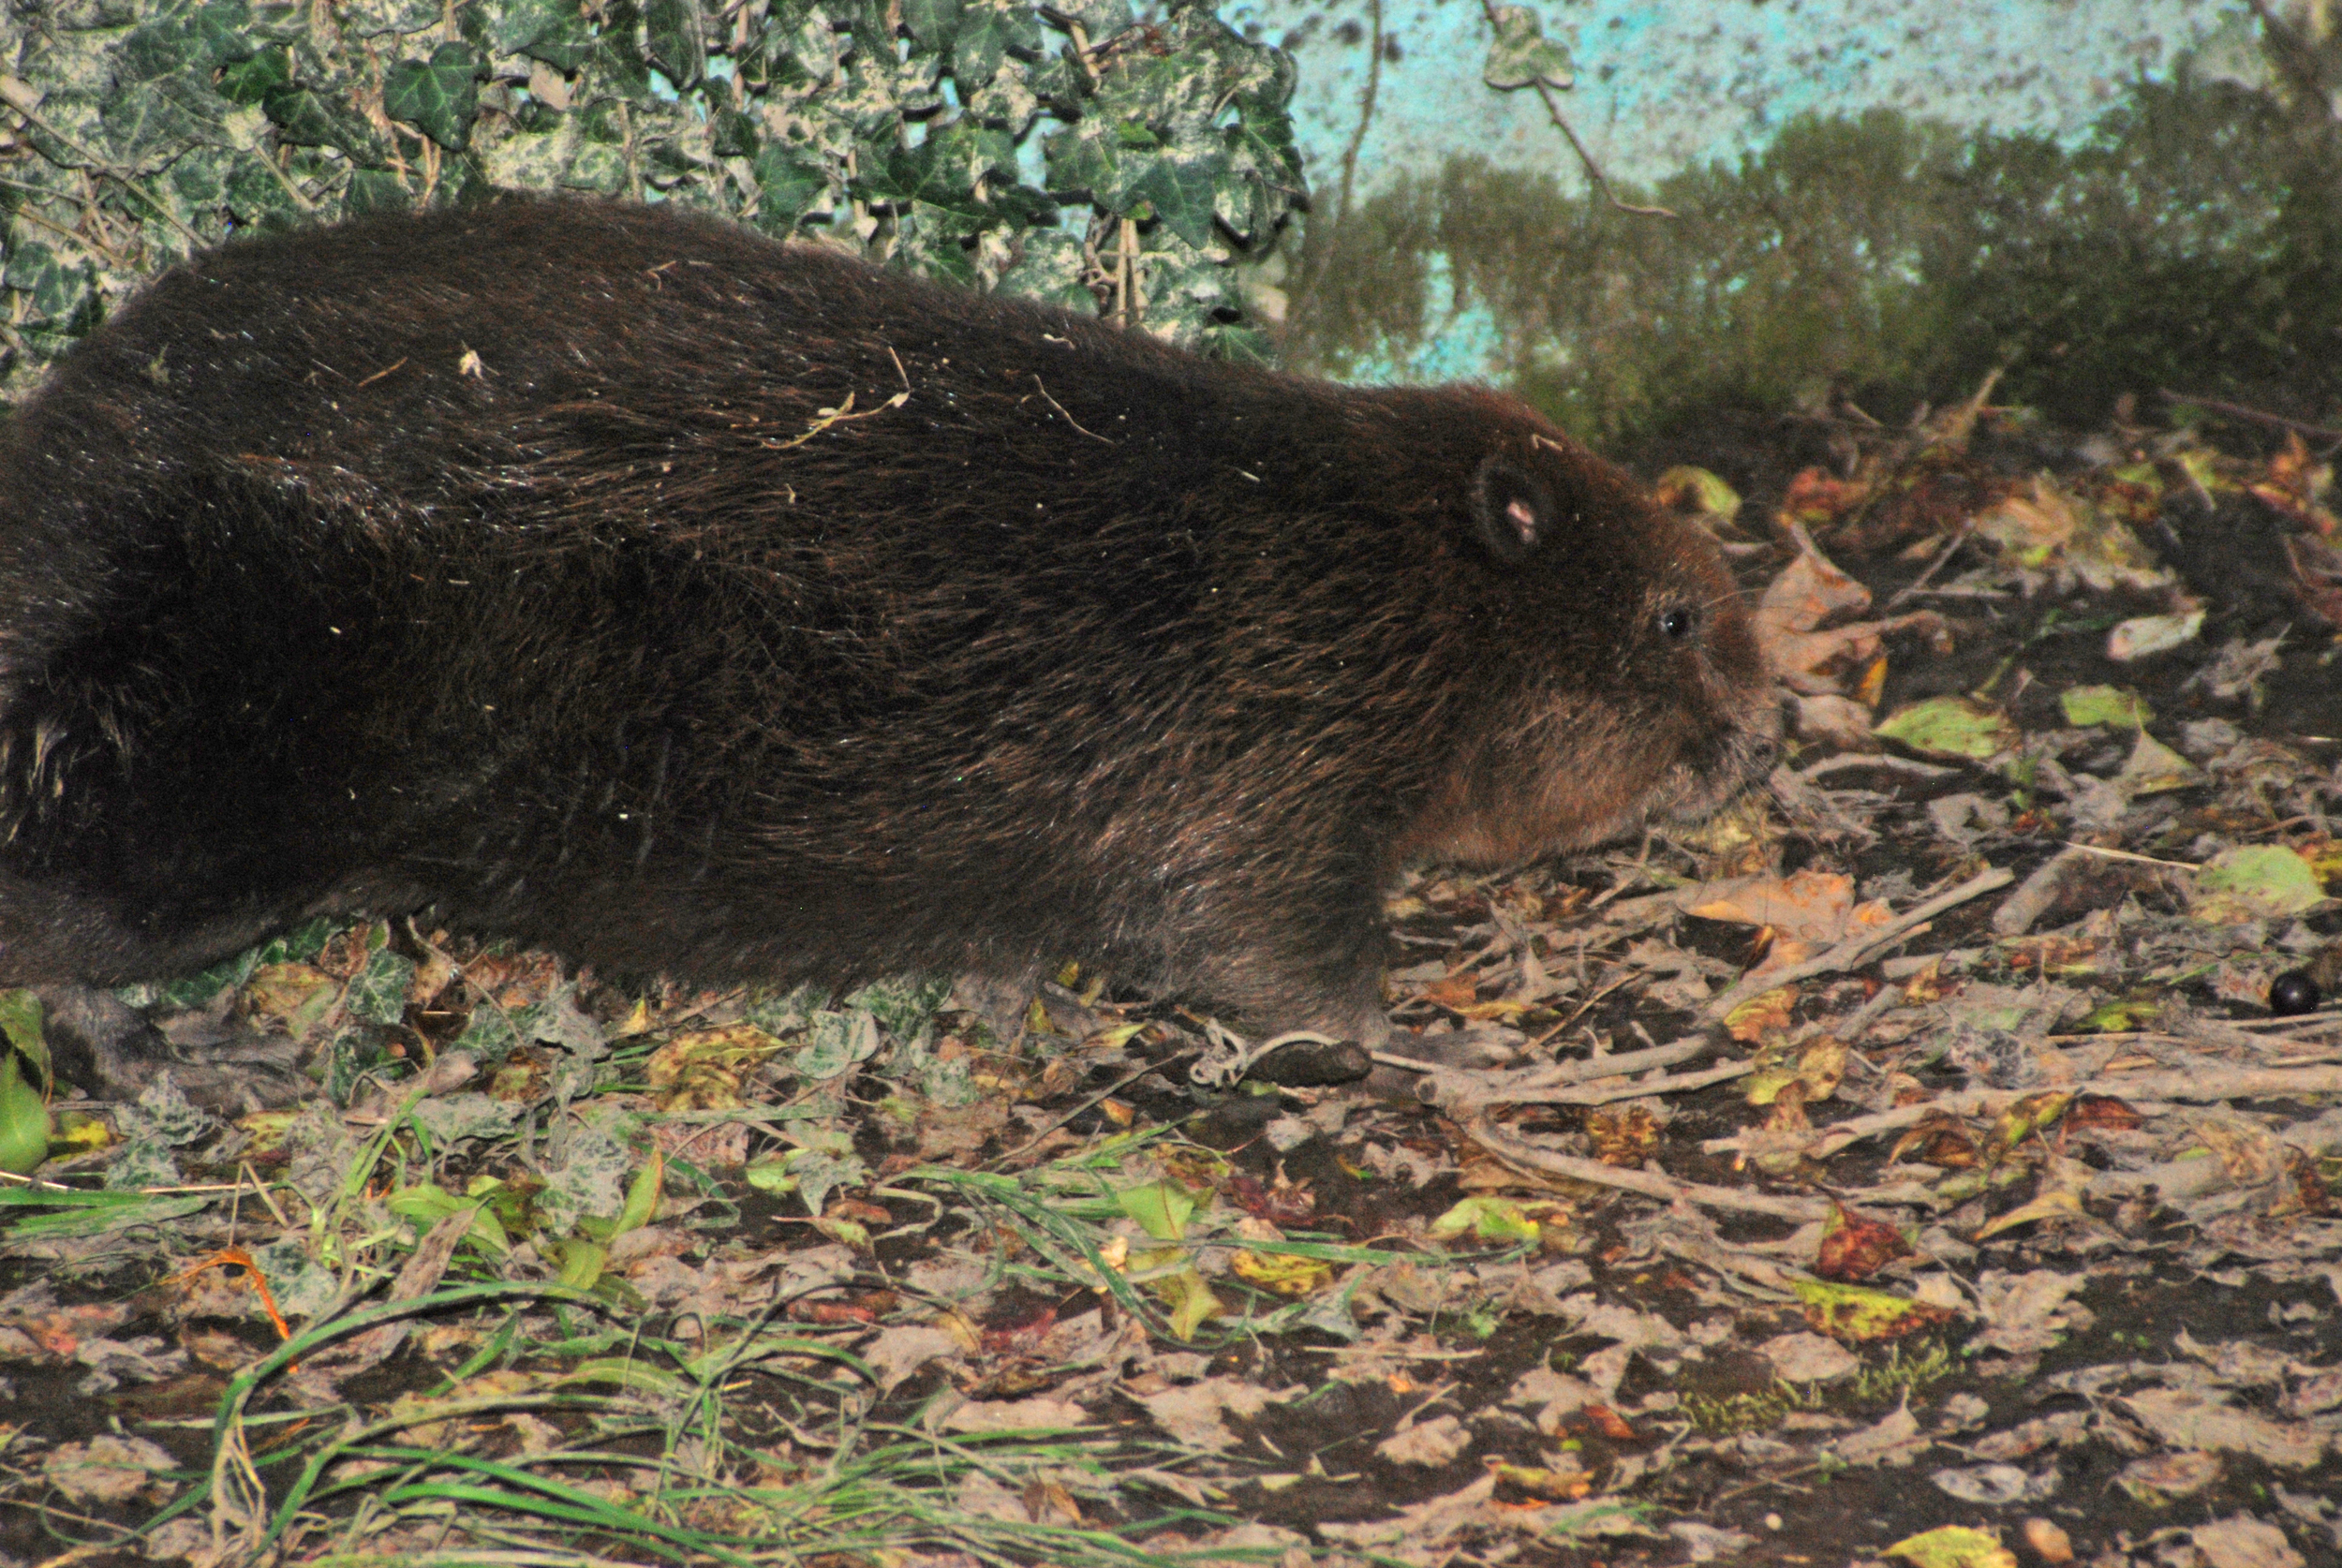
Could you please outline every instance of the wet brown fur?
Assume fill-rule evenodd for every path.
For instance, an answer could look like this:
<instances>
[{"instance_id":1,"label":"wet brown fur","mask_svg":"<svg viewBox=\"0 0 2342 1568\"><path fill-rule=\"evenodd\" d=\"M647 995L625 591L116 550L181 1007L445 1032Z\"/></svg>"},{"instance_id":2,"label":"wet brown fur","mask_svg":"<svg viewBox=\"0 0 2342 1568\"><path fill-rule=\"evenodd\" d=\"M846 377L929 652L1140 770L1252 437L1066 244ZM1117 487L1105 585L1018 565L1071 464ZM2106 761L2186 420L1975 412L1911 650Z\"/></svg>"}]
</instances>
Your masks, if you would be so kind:
<instances>
[{"instance_id":1,"label":"wet brown fur","mask_svg":"<svg viewBox=\"0 0 2342 1568\"><path fill-rule=\"evenodd\" d=\"M1709 810L1765 763L1778 728L1744 616L1712 546L1520 404L1477 389L1360 391L1208 362L1072 315L934 287L704 219L580 201L522 200L231 245L165 275L68 360L0 435L0 981L125 981L187 970L317 909L416 909L616 970L777 982L939 969L1018 977L1071 957L1254 1024L1379 1034L1380 895L1408 860L1515 861Z\"/></svg>"}]
</instances>

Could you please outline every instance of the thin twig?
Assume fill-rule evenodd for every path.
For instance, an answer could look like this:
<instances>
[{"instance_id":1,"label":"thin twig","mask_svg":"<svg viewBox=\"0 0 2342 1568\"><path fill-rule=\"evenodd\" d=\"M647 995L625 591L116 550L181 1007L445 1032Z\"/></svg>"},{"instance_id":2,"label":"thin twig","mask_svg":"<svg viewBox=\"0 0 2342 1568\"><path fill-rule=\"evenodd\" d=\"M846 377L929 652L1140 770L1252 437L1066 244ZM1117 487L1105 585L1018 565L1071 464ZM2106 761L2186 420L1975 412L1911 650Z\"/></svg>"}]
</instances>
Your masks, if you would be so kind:
<instances>
[{"instance_id":1,"label":"thin twig","mask_svg":"<svg viewBox=\"0 0 2342 1568\"><path fill-rule=\"evenodd\" d=\"M0 93L0 97L29 124L51 136L89 161L90 166L113 180L148 205L155 213L178 232L198 251L206 248L206 242L151 193L133 175L50 122L37 111L38 96L28 87L12 80L10 89Z\"/></svg>"},{"instance_id":2,"label":"thin twig","mask_svg":"<svg viewBox=\"0 0 2342 1568\"><path fill-rule=\"evenodd\" d=\"M1630 1170L1561 1153L1499 1132L1476 1116L1464 1122L1464 1133L1504 1162L1528 1170L1634 1192L1668 1204L1686 1203L1711 1208L1761 1214L1806 1223L1827 1220L1833 1206L1828 1200L1781 1197L1742 1190L1679 1181L1657 1171Z\"/></svg>"},{"instance_id":3,"label":"thin twig","mask_svg":"<svg viewBox=\"0 0 2342 1568\"><path fill-rule=\"evenodd\" d=\"M1371 33L1369 71L1357 123L1344 151L1333 228L1338 234L1351 209L1356 163L1376 110L1385 44L1383 0L1370 0Z\"/></svg>"},{"instance_id":4,"label":"thin twig","mask_svg":"<svg viewBox=\"0 0 2342 1568\"><path fill-rule=\"evenodd\" d=\"M1460 1104L1521 1103L1547 1097L1545 1092L1582 1084L1616 1085L1617 1081L1661 1070L1712 1052L1713 1045L1706 1035L1692 1035L1663 1045L1630 1052L1569 1058L1536 1067L1504 1070L1462 1069L1386 1052L1369 1052L1377 1064L1425 1074L1416 1087L1418 1100L1445 1108Z\"/></svg>"},{"instance_id":5,"label":"thin twig","mask_svg":"<svg viewBox=\"0 0 2342 1568\"><path fill-rule=\"evenodd\" d=\"M1890 597L1883 610L1890 612L1913 596L1922 591L1936 574L1971 538L1975 527L1975 515L1964 519L1948 544L1912 582Z\"/></svg>"},{"instance_id":6,"label":"thin twig","mask_svg":"<svg viewBox=\"0 0 2342 1568\"><path fill-rule=\"evenodd\" d=\"M1026 1143L986 1162L984 1169L998 1167L1034 1148L1074 1120L1109 1099L1125 1087L1150 1073L1164 1071L1190 1058L1200 1054L1201 1047L1194 1047L1173 1056L1161 1062L1149 1064L1118 1081L1050 1124Z\"/></svg>"},{"instance_id":7,"label":"thin twig","mask_svg":"<svg viewBox=\"0 0 2342 1568\"><path fill-rule=\"evenodd\" d=\"M1795 777L1811 784L1830 773L1865 768L1887 772L1906 774L1922 780L1950 776L1960 770L1934 764L1929 764L1883 753L1853 753L1830 757L1798 772Z\"/></svg>"},{"instance_id":8,"label":"thin twig","mask_svg":"<svg viewBox=\"0 0 2342 1568\"><path fill-rule=\"evenodd\" d=\"M1288 319L1297 319L1315 294L1336 260L1351 206L1356 163L1377 106L1384 43L1382 0L1371 0L1371 52L1367 81L1361 99L1359 118L1344 149L1336 205L1325 228L1324 242L1313 265L1307 267L1287 310ZM1314 236L1318 229L1312 223L1311 232Z\"/></svg>"},{"instance_id":9,"label":"thin twig","mask_svg":"<svg viewBox=\"0 0 2342 1568\"><path fill-rule=\"evenodd\" d=\"M1120 444L1110 438L1098 435L1083 426L1047 391L1040 377L1036 373L1033 377L1040 396L1054 409L1077 432L1095 440L1110 445Z\"/></svg>"},{"instance_id":10,"label":"thin twig","mask_svg":"<svg viewBox=\"0 0 2342 1568\"><path fill-rule=\"evenodd\" d=\"M1500 1104L1565 1104L1588 1106L1664 1094L1688 1092L1743 1076L1755 1070L1754 1061L1735 1060L1692 1073L1647 1079L1613 1075L1579 1085L1530 1088L1504 1083L1500 1074L1487 1074L1480 1082L1461 1081L1450 1073L1432 1076L1418 1086L1418 1098L1452 1116L1462 1110Z\"/></svg>"},{"instance_id":11,"label":"thin twig","mask_svg":"<svg viewBox=\"0 0 2342 1568\"><path fill-rule=\"evenodd\" d=\"M2113 1098L2131 1102L2163 1101L2200 1102L2304 1097L2342 1091L2342 1066L2305 1067L2201 1067L2179 1071L2106 1073L2060 1091L2074 1095ZM1995 1116L2038 1090L1966 1089L1831 1124L1793 1144L1771 1130L1752 1129L1726 1137L1702 1141L1705 1153L1789 1152L1819 1161L1856 1142L1915 1126L1934 1118Z\"/></svg>"},{"instance_id":12,"label":"thin twig","mask_svg":"<svg viewBox=\"0 0 2342 1568\"><path fill-rule=\"evenodd\" d=\"M1989 867L1964 883L1920 904L1883 926L1860 931L1812 959L1766 974L1750 974L1704 1006L1698 1017L1704 1022L1719 1021L1748 998L1801 980L1860 967L1877 949L1905 939L1935 915L2014 880L2013 874L2005 868Z\"/></svg>"},{"instance_id":13,"label":"thin twig","mask_svg":"<svg viewBox=\"0 0 2342 1568\"><path fill-rule=\"evenodd\" d=\"M1546 109L1551 124L1564 136L1578 157L1592 185L1610 206L1631 214L1680 219L1680 214L1663 207L1630 204L1617 196L1600 167L1562 111L1552 88L1540 78L1530 82ZM1484 12L1492 29L1498 26L1497 0L1482 0Z\"/></svg>"},{"instance_id":14,"label":"thin twig","mask_svg":"<svg viewBox=\"0 0 2342 1568\"><path fill-rule=\"evenodd\" d=\"M2183 393L2168 389L2159 389L2159 395L2165 400L2192 406L2250 422L2296 432L2305 436L2324 439L2342 440L2342 429L2314 424L2223 400Z\"/></svg>"},{"instance_id":15,"label":"thin twig","mask_svg":"<svg viewBox=\"0 0 2342 1568\"><path fill-rule=\"evenodd\" d=\"M2201 868L2198 864L2161 859L2134 852L2065 840L2065 849L2077 852L2127 863L2145 865L2171 869L2193 872Z\"/></svg>"}]
</instances>

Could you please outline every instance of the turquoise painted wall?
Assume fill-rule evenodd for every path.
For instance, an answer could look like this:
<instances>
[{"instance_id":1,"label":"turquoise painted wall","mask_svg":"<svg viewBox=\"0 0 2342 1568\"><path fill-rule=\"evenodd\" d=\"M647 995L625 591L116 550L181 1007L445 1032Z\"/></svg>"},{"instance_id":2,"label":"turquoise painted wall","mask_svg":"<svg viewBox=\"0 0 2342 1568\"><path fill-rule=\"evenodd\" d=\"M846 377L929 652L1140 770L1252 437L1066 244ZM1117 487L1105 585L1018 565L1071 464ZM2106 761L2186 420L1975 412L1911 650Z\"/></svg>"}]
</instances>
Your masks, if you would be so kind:
<instances>
[{"instance_id":1,"label":"turquoise painted wall","mask_svg":"<svg viewBox=\"0 0 2342 1568\"><path fill-rule=\"evenodd\" d=\"M2081 129L2134 75L2167 73L2182 52L2197 52L2201 68L2260 81L2263 73L2250 8L2211 0L2134 0L2097 5L2066 0L1706 0L1635 4L1613 0L1534 0L1548 37L1569 40L1579 81L1559 99L1579 134L1613 178L1650 181L1693 161L1733 156L1762 143L1773 126L1802 111L1890 108L2001 129L2069 135ZM1533 92L1493 93L1479 79L1490 30L1479 0L1385 0L1386 57L1378 107L1357 165L1361 194L1400 170L1426 170L1452 152L1477 150L1503 163L1549 168L1575 183L1578 166ZM1230 0L1221 14L1249 35L1285 43L1300 65L1297 117L1313 187L1329 199L1357 115L1369 52L1367 0Z\"/></svg>"}]
</instances>

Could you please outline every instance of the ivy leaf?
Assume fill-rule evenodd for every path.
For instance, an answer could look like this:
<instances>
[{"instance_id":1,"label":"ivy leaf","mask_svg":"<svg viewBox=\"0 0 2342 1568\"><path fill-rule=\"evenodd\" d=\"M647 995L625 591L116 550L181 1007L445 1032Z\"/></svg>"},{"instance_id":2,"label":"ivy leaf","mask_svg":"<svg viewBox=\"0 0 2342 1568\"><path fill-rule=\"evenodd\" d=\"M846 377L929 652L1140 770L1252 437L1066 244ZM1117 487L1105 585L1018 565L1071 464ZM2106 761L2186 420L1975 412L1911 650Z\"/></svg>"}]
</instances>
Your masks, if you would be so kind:
<instances>
[{"instance_id":1,"label":"ivy leaf","mask_svg":"<svg viewBox=\"0 0 2342 1568\"><path fill-rule=\"evenodd\" d=\"M574 71L593 52L594 36L578 6L556 0L510 0L493 11L487 30L491 48L497 54L516 54L541 61L565 73Z\"/></svg>"},{"instance_id":2,"label":"ivy leaf","mask_svg":"<svg viewBox=\"0 0 2342 1568\"><path fill-rule=\"evenodd\" d=\"M1484 64L1483 78L1488 86L1505 92L1538 84L1565 89L1574 83L1574 67L1566 45L1544 37L1536 13L1524 6L1502 6L1495 8L1492 19L1496 33Z\"/></svg>"},{"instance_id":3,"label":"ivy leaf","mask_svg":"<svg viewBox=\"0 0 2342 1568\"><path fill-rule=\"evenodd\" d=\"M216 86L221 96L230 102L242 105L260 104L270 91L289 85L292 79L292 59L289 49L279 47L260 50L246 60L231 63L221 71Z\"/></svg>"},{"instance_id":4,"label":"ivy leaf","mask_svg":"<svg viewBox=\"0 0 2342 1568\"><path fill-rule=\"evenodd\" d=\"M867 1010L885 1031L897 1041L912 1040L947 1000L951 986L950 978L933 976L879 981L847 996L838 1005L843 1008ZM951 133L930 139L930 144L950 144ZM1006 148L1006 155L1013 161L1014 147Z\"/></svg>"},{"instance_id":5,"label":"ivy leaf","mask_svg":"<svg viewBox=\"0 0 2342 1568\"><path fill-rule=\"evenodd\" d=\"M648 67L641 52L642 15L632 0L615 0L607 7L593 59L597 78L627 98L647 102L652 96Z\"/></svg>"},{"instance_id":6,"label":"ivy leaf","mask_svg":"<svg viewBox=\"0 0 2342 1568\"><path fill-rule=\"evenodd\" d=\"M769 231L782 231L793 227L821 198L829 186L829 174L820 159L807 149L769 144L756 157L753 168L756 182L763 196L758 220Z\"/></svg>"},{"instance_id":7,"label":"ivy leaf","mask_svg":"<svg viewBox=\"0 0 2342 1568\"><path fill-rule=\"evenodd\" d=\"M1122 155L1111 126L1094 118L1045 137L1044 143L1045 175L1049 189L1058 192L1087 192L1098 204L1119 212L1125 208Z\"/></svg>"},{"instance_id":8,"label":"ivy leaf","mask_svg":"<svg viewBox=\"0 0 2342 1568\"><path fill-rule=\"evenodd\" d=\"M998 73L1008 50L1009 35L998 14L986 11L965 17L956 34L952 45L952 75L963 95L971 93L991 81Z\"/></svg>"},{"instance_id":9,"label":"ivy leaf","mask_svg":"<svg viewBox=\"0 0 2342 1568\"><path fill-rule=\"evenodd\" d=\"M190 70L208 74L230 62L245 59L255 52L247 7L240 0L215 0L157 17L126 35L114 56L116 81L152 81Z\"/></svg>"},{"instance_id":10,"label":"ivy leaf","mask_svg":"<svg viewBox=\"0 0 2342 1568\"><path fill-rule=\"evenodd\" d=\"M710 150L715 156L754 158L761 146L761 135L753 117L736 111L727 109L719 111L710 118L709 130Z\"/></svg>"},{"instance_id":11,"label":"ivy leaf","mask_svg":"<svg viewBox=\"0 0 2342 1568\"><path fill-rule=\"evenodd\" d=\"M262 100L263 111L278 130L278 141L291 145L334 148L361 161L371 161L381 156L380 141L371 127L311 88L295 84L266 89Z\"/></svg>"},{"instance_id":12,"label":"ivy leaf","mask_svg":"<svg viewBox=\"0 0 2342 1568\"><path fill-rule=\"evenodd\" d=\"M408 989L417 971L413 960L384 948L371 954L358 975L349 982L345 994L345 1012L353 1018L387 1025L397 1023L403 1015Z\"/></svg>"},{"instance_id":13,"label":"ivy leaf","mask_svg":"<svg viewBox=\"0 0 2342 1568\"><path fill-rule=\"evenodd\" d=\"M344 214L353 216L376 213L401 213L412 208L412 195L399 175L388 170L362 169L353 171L344 198Z\"/></svg>"},{"instance_id":14,"label":"ivy leaf","mask_svg":"<svg viewBox=\"0 0 2342 1568\"><path fill-rule=\"evenodd\" d=\"M0 285L17 291L31 321L77 334L89 329L95 300L92 264L82 259L67 259L39 241L24 239L11 232L5 270L0 272Z\"/></svg>"},{"instance_id":15,"label":"ivy leaf","mask_svg":"<svg viewBox=\"0 0 2342 1568\"><path fill-rule=\"evenodd\" d=\"M1208 244L1211 234L1218 183L1229 165L1224 155L1215 155L1192 161L1164 158L1154 162L1127 192L1132 200L1145 200L1166 226L1194 247Z\"/></svg>"},{"instance_id":16,"label":"ivy leaf","mask_svg":"<svg viewBox=\"0 0 2342 1568\"><path fill-rule=\"evenodd\" d=\"M469 46L460 42L448 42L436 49L428 62L404 60L386 73L383 85L383 110L391 118L415 125L441 146L459 153L467 148L469 126L477 114L476 56Z\"/></svg>"},{"instance_id":17,"label":"ivy leaf","mask_svg":"<svg viewBox=\"0 0 2342 1568\"><path fill-rule=\"evenodd\" d=\"M1126 31L1134 24L1132 8L1126 0L1063 0L1050 8L1084 29L1090 44L1094 45Z\"/></svg>"},{"instance_id":18,"label":"ivy leaf","mask_svg":"<svg viewBox=\"0 0 2342 1568\"><path fill-rule=\"evenodd\" d=\"M951 46L961 25L962 14L960 0L902 0L902 22L921 46L929 51L940 51Z\"/></svg>"},{"instance_id":19,"label":"ivy leaf","mask_svg":"<svg viewBox=\"0 0 2342 1568\"><path fill-rule=\"evenodd\" d=\"M698 0L646 0L644 8L645 36L649 55L678 90L697 83L704 74L706 56L704 41L705 23Z\"/></svg>"}]
</instances>

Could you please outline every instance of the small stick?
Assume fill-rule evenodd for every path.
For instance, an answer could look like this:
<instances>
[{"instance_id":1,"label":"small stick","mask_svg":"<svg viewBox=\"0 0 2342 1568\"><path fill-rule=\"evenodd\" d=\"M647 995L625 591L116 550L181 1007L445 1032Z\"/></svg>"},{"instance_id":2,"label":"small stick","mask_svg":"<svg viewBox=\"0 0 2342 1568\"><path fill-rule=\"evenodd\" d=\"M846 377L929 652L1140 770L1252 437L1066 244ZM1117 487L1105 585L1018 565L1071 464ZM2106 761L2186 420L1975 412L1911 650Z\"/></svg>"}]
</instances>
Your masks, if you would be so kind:
<instances>
[{"instance_id":1,"label":"small stick","mask_svg":"<svg viewBox=\"0 0 2342 1568\"><path fill-rule=\"evenodd\" d=\"M1505 1162L1534 1171L1634 1192L1670 1204L1686 1203L1712 1208L1765 1215L1803 1222L1825 1220L1833 1207L1827 1200L1786 1197L1677 1180L1656 1171L1630 1170L1560 1153L1498 1132L1475 1115L1463 1125L1466 1134Z\"/></svg>"},{"instance_id":2,"label":"small stick","mask_svg":"<svg viewBox=\"0 0 2342 1568\"><path fill-rule=\"evenodd\" d=\"M1196 1047L1178 1053L1160 1063L1149 1064L1118 1081L1047 1126L1026 1143L986 1162L986 1167L999 1166L1032 1149L1077 1117L1099 1105L1131 1084L1151 1072L1161 1072L1200 1053L1201 1047Z\"/></svg>"},{"instance_id":3,"label":"small stick","mask_svg":"<svg viewBox=\"0 0 2342 1568\"><path fill-rule=\"evenodd\" d=\"M1798 772L1795 777L1807 782L1814 782L1827 774L1857 768L1873 768L1888 772L1905 773L1924 780L1957 774L1957 769L1924 763L1882 753L1851 753L1828 758Z\"/></svg>"},{"instance_id":4,"label":"small stick","mask_svg":"<svg viewBox=\"0 0 2342 1568\"><path fill-rule=\"evenodd\" d=\"M2216 1102L2234 1099L2294 1098L2342 1091L2342 1066L2322 1065L2307 1067L2250 1067L2108 1073L2060 1090L2077 1097L2095 1096L2139 1102ZM1702 1142L1706 1153L1747 1152L1760 1146L1767 1152L1781 1152L1786 1146L1809 1159L1822 1159L1853 1143L1944 1117L1994 1116L2039 1090L1968 1089L1831 1124L1801 1144L1785 1146L1780 1134L1759 1129Z\"/></svg>"},{"instance_id":5,"label":"small stick","mask_svg":"<svg viewBox=\"0 0 2342 1568\"><path fill-rule=\"evenodd\" d=\"M1890 612L1910 598L1923 590L1936 574L1969 540L1974 530L1975 521L1973 515L1964 521L1948 544L1913 581L1890 598L1883 610Z\"/></svg>"},{"instance_id":6,"label":"small stick","mask_svg":"<svg viewBox=\"0 0 2342 1568\"><path fill-rule=\"evenodd\" d=\"M1964 883L1910 910L1882 927L1859 932L1814 958L1770 974L1747 976L1707 1004L1697 1016L1705 1023L1720 1020L1751 997L1808 978L1856 968L1876 950L1908 937L1935 915L2014 880L2013 873L1999 867L1989 867Z\"/></svg>"},{"instance_id":7,"label":"small stick","mask_svg":"<svg viewBox=\"0 0 2342 1568\"><path fill-rule=\"evenodd\" d=\"M1744 1075L1756 1070L1753 1060L1732 1060L1692 1073L1651 1079L1611 1076L1581 1084L1544 1087L1507 1086L1491 1073L1485 1080L1460 1082L1448 1075L1433 1077L1418 1087L1418 1096L1451 1116L1461 1110L1498 1104L1556 1104L1594 1105L1660 1094L1687 1092Z\"/></svg>"},{"instance_id":8,"label":"small stick","mask_svg":"<svg viewBox=\"0 0 2342 1568\"><path fill-rule=\"evenodd\" d=\"M2193 872L2201 869L2200 865L2156 858L2133 852L2065 840L2065 848L2071 851L2108 859Z\"/></svg>"},{"instance_id":9,"label":"small stick","mask_svg":"<svg viewBox=\"0 0 2342 1568\"><path fill-rule=\"evenodd\" d=\"M2244 420L2288 430L2317 438L2342 440L2342 430L2310 423L2219 399L2186 394L2161 388L2158 394L2167 401L2185 404Z\"/></svg>"},{"instance_id":10,"label":"small stick","mask_svg":"<svg viewBox=\"0 0 2342 1568\"><path fill-rule=\"evenodd\" d=\"M1637 205L1625 202L1615 194L1601 169L1562 111L1552 88L1540 79L1532 82L1552 123L1571 145L1592 185L1613 208L1633 214L1678 219L1681 214L1664 207ZM1482 0L1484 12L1493 29L1499 21L1496 0Z\"/></svg>"}]
</instances>

